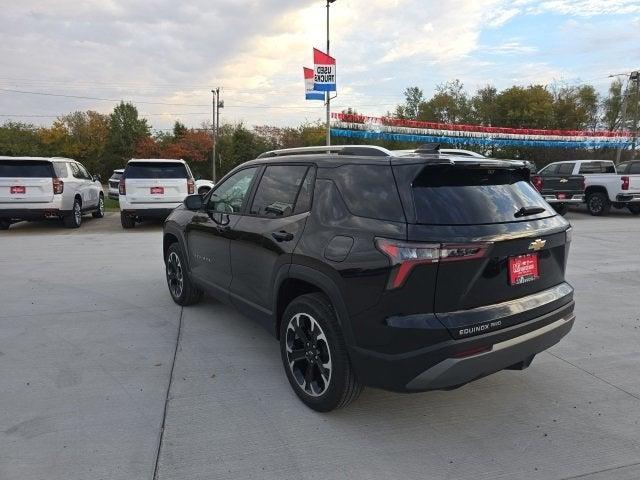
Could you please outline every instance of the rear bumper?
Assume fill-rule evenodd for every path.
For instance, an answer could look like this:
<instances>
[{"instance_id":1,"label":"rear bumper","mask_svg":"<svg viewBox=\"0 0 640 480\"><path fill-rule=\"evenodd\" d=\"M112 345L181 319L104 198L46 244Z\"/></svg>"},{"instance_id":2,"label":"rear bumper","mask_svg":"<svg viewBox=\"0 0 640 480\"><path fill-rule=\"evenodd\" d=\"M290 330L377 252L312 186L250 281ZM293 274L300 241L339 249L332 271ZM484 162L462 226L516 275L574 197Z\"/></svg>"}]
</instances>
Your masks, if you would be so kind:
<instances>
[{"instance_id":1,"label":"rear bumper","mask_svg":"<svg viewBox=\"0 0 640 480\"><path fill-rule=\"evenodd\" d=\"M640 193L636 194L619 194L615 197L617 202L628 203L640 203Z\"/></svg>"},{"instance_id":2,"label":"rear bumper","mask_svg":"<svg viewBox=\"0 0 640 480\"><path fill-rule=\"evenodd\" d=\"M469 382L504 369L517 366L526 367L533 357L556 343L571 330L574 322L574 302L569 294L565 303L559 306L555 303L553 310L542 313L530 320L486 333L459 339L449 338L427 347L401 353L384 353L355 346L350 347L349 353L357 375L364 384L383 389L402 392L409 392L455 388ZM407 333L419 334L419 330L407 329Z\"/></svg>"},{"instance_id":3,"label":"rear bumper","mask_svg":"<svg viewBox=\"0 0 640 480\"><path fill-rule=\"evenodd\" d=\"M559 204L574 205L578 205L584 203L585 198L583 194L574 195L570 198L564 198L560 199L553 195L545 195L543 196L546 201L551 204Z\"/></svg>"},{"instance_id":4,"label":"rear bumper","mask_svg":"<svg viewBox=\"0 0 640 480\"><path fill-rule=\"evenodd\" d=\"M125 209L121 210L121 213L126 215L133 216L137 218L150 219L164 219L168 217L175 208L159 208L155 205L156 208L149 208L139 209L135 208Z\"/></svg>"},{"instance_id":5,"label":"rear bumper","mask_svg":"<svg viewBox=\"0 0 640 480\"><path fill-rule=\"evenodd\" d=\"M61 196L54 196L53 202L29 203L8 203L0 204L0 218L4 219L23 220L38 220L53 217L57 217L71 213L71 210L63 210L63 204Z\"/></svg>"}]
</instances>

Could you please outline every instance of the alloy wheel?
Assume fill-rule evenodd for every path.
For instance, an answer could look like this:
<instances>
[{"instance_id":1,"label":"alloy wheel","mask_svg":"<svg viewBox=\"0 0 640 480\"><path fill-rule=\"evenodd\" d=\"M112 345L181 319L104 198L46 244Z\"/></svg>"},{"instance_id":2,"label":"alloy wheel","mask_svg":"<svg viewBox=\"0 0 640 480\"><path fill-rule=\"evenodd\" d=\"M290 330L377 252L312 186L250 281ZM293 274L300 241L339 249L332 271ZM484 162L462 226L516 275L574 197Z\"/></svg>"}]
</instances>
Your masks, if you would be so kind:
<instances>
[{"instance_id":1,"label":"alloy wheel","mask_svg":"<svg viewBox=\"0 0 640 480\"><path fill-rule=\"evenodd\" d=\"M286 333L286 353L288 365L293 377L301 389L310 396L317 397L325 393L330 384L332 372L331 354L326 335L317 321L310 315L306 313L299 313L290 318Z\"/></svg>"},{"instance_id":2,"label":"alloy wheel","mask_svg":"<svg viewBox=\"0 0 640 480\"><path fill-rule=\"evenodd\" d=\"M99 198L99 213L102 217L104 214L104 199L101 195Z\"/></svg>"},{"instance_id":3,"label":"alloy wheel","mask_svg":"<svg viewBox=\"0 0 640 480\"><path fill-rule=\"evenodd\" d=\"M602 199L598 196L592 196L590 199L590 206L591 210L595 213L599 213L602 209L603 208L603 204Z\"/></svg>"},{"instance_id":4,"label":"alloy wheel","mask_svg":"<svg viewBox=\"0 0 640 480\"><path fill-rule=\"evenodd\" d=\"M166 271L169 289L174 298L180 298L182 294L184 286L184 276L180 259L175 252L171 252L167 260Z\"/></svg>"},{"instance_id":5,"label":"alloy wheel","mask_svg":"<svg viewBox=\"0 0 640 480\"><path fill-rule=\"evenodd\" d=\"M76 225L80 225L82 220L82 213L80 204L76 202L74 205L74 217L76 224Z\"/></svg>"}]
</instances>

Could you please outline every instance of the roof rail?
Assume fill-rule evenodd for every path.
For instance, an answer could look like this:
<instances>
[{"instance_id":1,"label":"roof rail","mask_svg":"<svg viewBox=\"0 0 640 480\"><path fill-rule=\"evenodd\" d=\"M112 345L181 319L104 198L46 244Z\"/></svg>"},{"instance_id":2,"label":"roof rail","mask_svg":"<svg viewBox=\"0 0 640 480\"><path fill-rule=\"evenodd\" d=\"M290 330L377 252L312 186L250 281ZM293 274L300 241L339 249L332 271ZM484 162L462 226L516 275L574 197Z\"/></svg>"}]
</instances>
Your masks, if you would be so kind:
<instances>
[{"instance_id":1,"label":"roof rail","mask_svg":"<svg viewBox=\"0 0 640 480\"><path fill-rule=\"evenodd\" d=\"M415 153L421 153L432 154L439 153L440 149L440 144L438 143L426 143L418 146L418 147L415 151Z\"/></svg>"},{"instance_id":2,"label":"roof rail","mask_svg":"<svg viewBox=\"0 0 640 480\"><path fill-rule=\"evenodd\" d=\"M361 156L393 156L392 152L382 147L370 145L333 145L331 146L317 146L292 148L268 151L259 155L258 158L265 158L294 155L319 154L331 154Z\"/></svg>"}]
</instances>

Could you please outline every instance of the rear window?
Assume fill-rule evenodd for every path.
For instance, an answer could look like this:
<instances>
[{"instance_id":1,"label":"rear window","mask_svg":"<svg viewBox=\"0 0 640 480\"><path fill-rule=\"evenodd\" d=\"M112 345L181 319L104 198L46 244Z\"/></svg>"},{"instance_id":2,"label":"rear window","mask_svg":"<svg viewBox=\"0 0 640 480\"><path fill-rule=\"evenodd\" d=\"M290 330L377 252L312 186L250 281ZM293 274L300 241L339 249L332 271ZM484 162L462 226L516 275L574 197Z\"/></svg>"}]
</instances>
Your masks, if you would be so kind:
<instances>
[{"instance_id":1,"label":"rear window","mask_svg":"<svg viewBox=\"0 0 640 480\"><path fill-rule=\"evenodd\" d=\"M53 178L53 168L51 162L45 161L31 161L9 160L0 160L0 177L11 177L34 178Z\"/></svg>"},{"instance_id":2,"label":"rear window","mask_svg":"<svg viewBox=\"0 0 640 480\"><path fill-rule=\"evenodd\" d=\"M134 162L128 164L124 173L125 178L132 179L147 179L190 178L184 164L176 162L177 163L157 162Z\"/></svg>"},{"instance_id":3,"label":"rear window","mask_svg":"<svg viewBox=\"0 0 640 480\"><path fill-rule=\"evenodd\" d=\"M495 168L496 169L447 166L430 166L422 169L411 185L417 223L437 225L463 225L501 223L548 217L554 215L548 208L546 203L528 180L526 173L519 169ZM523 207L532 208L544 208L542 212L517 218L514 214Z\"/></svg>"},{"instance_id":4,"label":"rear window","mask_svg":"<svg viewBox=\"0 0 640 480\"><path fill-rule=\"evenodd\" d=\"M115 172L111 175L110 179L113 180L118 180L122 177L122 173L118 172Z\"/></svg>"},{"instance_id":5,"label":"rear window","mask_svg":"<svg viewBox=\"0 0 640 480\"><path fill-rule=\"evenodd\" d=\"M575 164L573 163L566 163L562 164L559 164L557 171L557 173L562 174L572 174L573 170L574 170Z\"/></svg>"}]
</instances>

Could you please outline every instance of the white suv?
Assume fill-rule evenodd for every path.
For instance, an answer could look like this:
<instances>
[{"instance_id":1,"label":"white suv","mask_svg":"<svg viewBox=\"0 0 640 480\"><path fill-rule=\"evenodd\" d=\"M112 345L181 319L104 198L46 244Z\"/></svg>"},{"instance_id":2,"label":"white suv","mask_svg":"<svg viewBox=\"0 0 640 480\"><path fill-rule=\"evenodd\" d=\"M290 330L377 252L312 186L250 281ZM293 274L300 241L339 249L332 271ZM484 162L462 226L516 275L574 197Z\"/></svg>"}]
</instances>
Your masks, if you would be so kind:
<instances>
[{"instance_id":1,"label":"white suv","mask_svg":"<svg viewBox=\"0 0 640 480\"><path fill-rule=\"evenodd\" d=\"M0 157L0 230L7 230L12 223L24 220L40 220L46 218L60 218L67 228L78 228L82 222L82 215L91 211L94 217L101 219L104 215L104 195L98 178L91 175L83 165L73 159L56 157Z\"/></svg>"},{"instance_id":2,"label":"white suv","mask_svg":"<svg viewBox=\"0 0 640 480\"><path fill-rule=\"evenodd\" d=\"M182 160L154 159L130 159L119 182L119 201L122 227L126 229L133 228L136 221L152 218L164 219L170 214L172 210L183 202L186 196L195 193L195 184L193 176L186 162Z\"/></svg>"}]
</instances>

